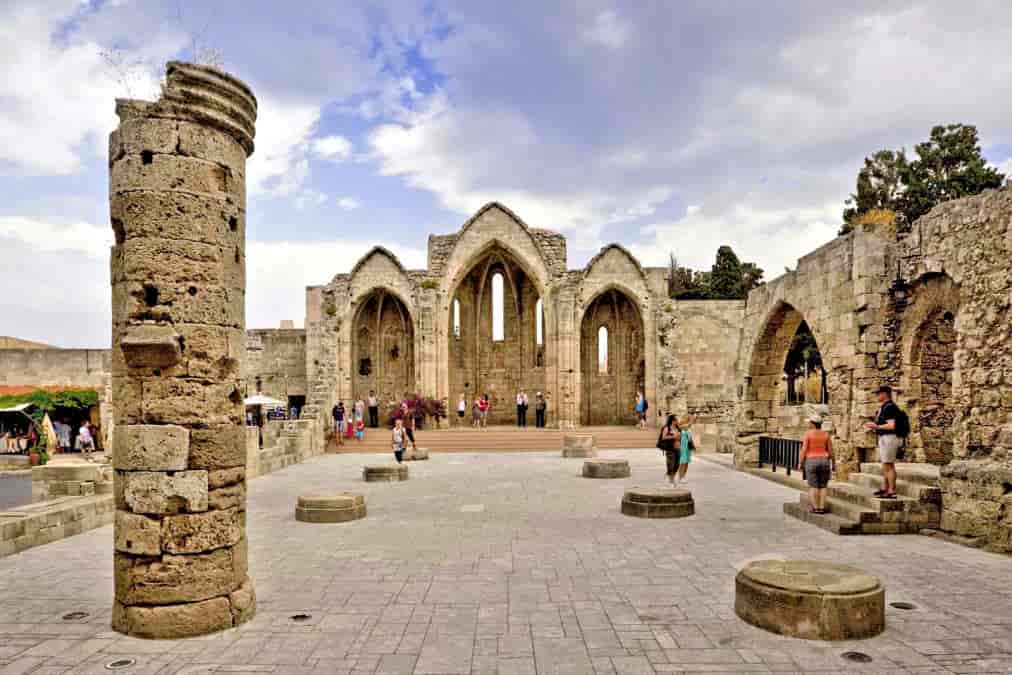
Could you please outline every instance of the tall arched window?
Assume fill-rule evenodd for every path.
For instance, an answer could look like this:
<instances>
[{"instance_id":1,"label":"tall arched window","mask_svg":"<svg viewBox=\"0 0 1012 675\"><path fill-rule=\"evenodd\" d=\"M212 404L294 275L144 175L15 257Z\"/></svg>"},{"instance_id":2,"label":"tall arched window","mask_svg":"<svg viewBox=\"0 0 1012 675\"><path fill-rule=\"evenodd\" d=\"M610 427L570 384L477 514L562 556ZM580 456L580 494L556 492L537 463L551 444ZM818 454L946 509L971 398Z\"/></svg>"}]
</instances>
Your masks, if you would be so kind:
<instances>
[{"instance_id":1,"label":"tall arched window","mask_svg":"<svg viewBox=\"0 0 1012 675\"><path fill-rule=\"evenodd\" d=\"M492 278L492 341L502 341L505 339L504 318L504 281L502 273L496 272Z\"/></svg>"},{"instance_id":2,"label":"tall arched window","mask_svg":"<svg viewBox=\"0 0 1012 675\"><path fill-rule=\"evenodd\" d=\"M461 334L460 299L454 299L453 304L453 334L455 338L459 338Z\"/></svg>"},{"instance_id":3,"label":"tall arched window","mask_svg":"<svg viewBox=\"0 0 1012 675\"><path fill-rule=\"evenodd\" d=\"M600 326L598 333L598 370L599 374L608 374L609 370L609 361L608 328L605 326Z\"/></svg>"},{"instance_id":4,"label":"tall arched window","mask_svg":"<svg viewBox=\"0 0 1012 675\"><path fill-rule=\"evenodd\" d=\"M536 345L541 347L544 343L544 329L543 304L540 298L536 301L535 310Z\"/></svg>"}]
</instances>

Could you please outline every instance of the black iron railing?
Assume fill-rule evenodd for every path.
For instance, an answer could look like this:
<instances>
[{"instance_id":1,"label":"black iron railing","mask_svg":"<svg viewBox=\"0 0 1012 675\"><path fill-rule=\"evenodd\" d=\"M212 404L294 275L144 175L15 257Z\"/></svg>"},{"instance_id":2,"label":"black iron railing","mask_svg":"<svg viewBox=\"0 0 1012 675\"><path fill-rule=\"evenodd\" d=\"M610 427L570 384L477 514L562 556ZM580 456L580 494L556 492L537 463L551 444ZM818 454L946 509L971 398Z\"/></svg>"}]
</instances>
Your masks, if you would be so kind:
<instances>
[{"instance_id":1,"label":"black iron railing","mask_svg":"<svg viewBox=\"0 0 1012 675\"><path fill-rule=\"evenodd\" d=\"M786 472L788 476L797 465L802 445L800 440L761 436L759 440L759 468L769 465L772 471L776 472L778 466L786 468Z\"/></svg>"}]
</instances>

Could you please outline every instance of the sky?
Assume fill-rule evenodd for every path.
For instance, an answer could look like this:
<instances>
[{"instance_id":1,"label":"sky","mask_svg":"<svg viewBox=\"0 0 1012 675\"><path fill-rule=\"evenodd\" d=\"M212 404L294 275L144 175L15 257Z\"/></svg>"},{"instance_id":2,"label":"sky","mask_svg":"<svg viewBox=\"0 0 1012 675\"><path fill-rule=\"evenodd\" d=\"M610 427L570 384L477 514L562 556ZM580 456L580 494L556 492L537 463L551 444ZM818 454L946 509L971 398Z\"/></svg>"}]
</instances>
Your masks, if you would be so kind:
<instances>
[{"instance_id":1,"label":"sky","mask_svg":"<svg viewBox=\"0 0 1012 675\"><path fill-rule=\"evenodd\" d=\"M774 278L807 252L833 239L862 158L881 148L913 147L938 123L975 123L988 161L1012 170L1012 70L1012 2L898 0L878 2L511 0L302 0L292 4L260 0L0 0L0 333L67 347L108 347L110 327L107 137L116 124L115 97L154 98L167 59L216 63L251 86L259 101L256 149L248 164L248 328L276 327L283 318L303 324L306 285L325 284L376 244L392 249L409 268L424 268L427 234L453 232L487 201L502 201L531 226L559 230L569 236L569 266L579 269L604 245L617 240L648 265L665 265L670 252L684 265L708 270L718 246L726 244Z\"/></svg>"}]
</instances>

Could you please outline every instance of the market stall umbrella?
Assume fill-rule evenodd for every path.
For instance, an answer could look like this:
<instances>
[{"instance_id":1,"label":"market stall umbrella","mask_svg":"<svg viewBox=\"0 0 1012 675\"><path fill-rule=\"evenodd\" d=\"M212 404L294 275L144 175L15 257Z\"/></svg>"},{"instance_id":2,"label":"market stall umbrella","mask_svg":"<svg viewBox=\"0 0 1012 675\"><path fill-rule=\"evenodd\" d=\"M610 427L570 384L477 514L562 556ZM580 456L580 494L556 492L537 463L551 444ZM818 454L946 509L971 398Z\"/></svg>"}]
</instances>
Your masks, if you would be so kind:
<instances>
[{"instance_id":1,"label":"market stall umbrella","mask_svg":"<svg viewBox=\"0 0 1012 675\"><path fill-rule=\"evenodd\" d=\"M256 394L245 399L243 403L247 406L257 406L282 407L286 404L279 400L260 394Z\"/></svg>"}]
</instances>

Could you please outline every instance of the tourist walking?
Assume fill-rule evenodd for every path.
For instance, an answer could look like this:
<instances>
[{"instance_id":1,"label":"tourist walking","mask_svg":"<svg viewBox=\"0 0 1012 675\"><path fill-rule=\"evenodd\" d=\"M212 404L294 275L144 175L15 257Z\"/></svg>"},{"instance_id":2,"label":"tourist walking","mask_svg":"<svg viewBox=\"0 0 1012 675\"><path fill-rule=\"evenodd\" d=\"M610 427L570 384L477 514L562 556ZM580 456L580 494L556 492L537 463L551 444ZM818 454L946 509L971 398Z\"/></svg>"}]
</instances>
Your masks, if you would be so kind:
<instances>
[{"instance_id":1,"label":"tourist walking","mask_svg":"<svg viewBox=\"0 0 1012 675\"><path fill-rule=\"evenodd\" d=\"M479 400L480 424L483 429L487 429L487 423L490 407L490 400L487 393L482 395L482 396Z\"/></svg>"},{"instance_id":2,"label":"tourist walking","mask_svg":"<svg viewBox=\"0 0 1012 675\"><path fill-rule=\"evenodd\" d=\"M335 432L339 444L343 445L344 441L343 436L344 436L346 419L346 412L343 401L339 401L332 410L332 415L334 420Z\"/></svg>"},{"instance_id":3,"label":"tourist walking","mask_svg":"<svg viewBox=\"0 0 1012 675\"><path fill-rule=\"evenodd\" d=\"M690 418L679 424L679 451L680 455L679 460L679 482L686 483L686 478L687 470L691 460L692 451L695 449L695 445L691 430L692 419Z\"/></svg>"},{"instance_id":4,"label":"tourist walking","mask_svg":"<svg viewBox=\"0 0 1012 675\"><path fill-rule=\"evenodd\" d=\"M457 407L458 424L462 427L464 424L464 419L466 412L467 406L465 394L460 394L460 395Z\"/></svg>"},{"instance_id":5,"label":"tourist walking","mask_svg":"<svg viewBox=\"0 0 1012 675\"><path fill-rule=\"evenodd\" d=\"M818 415L813 415L808 419L809 427L803 438L803 444L799 457L797 469L803 471L809 487L810 512L816 514L826 514L827 510L825 505L826 493L826 488L831 478L834 460L830 436L827 431L822 430L823 419Z\"/></svg>"},{"instance_id":6,"label":"tourist walking","mask_svg":"<svg viewBox=\"0 0 1012 675\"><path fill-rule=\"evenodd\" d=\"M875 492L875 496L884 499L895 499L897 478L895 466L901 448L902 440L909 433L909 422L906 415L892 399L892 388L883 384L876 392L880 406L875 421L866 424L866 428L877 434L877 448L880 461L883 467L884 488Z\"/></svg>"},{"instance_id":7,"label":"tourist walking","mask_svg":"<svg viewBox=\"0 0 1012 675\"><path fill-rule=\"evenodd\" d=\"M677 443L679 432L678 426L674 415L669 414L665 423L660 432L657 443L657 447L664 453L666 462L666 476L669 483L673 485L677 484L677 476L680 455Z\"/></svg>"},{"instance_id":8,"label":"tourist walking","mask_svg":"<svg viewBox=\"0 0 1012 675\"><path fill-rule=\"evenodd\" d=\"M637 418L637 426L640 428L646 428L646 413L648 408L645 396L641 391L638 391L636 396L635 411Z\"/></svg>"},{"instance_id":9,"label":"tourist walking","mask_svg":"<svg viewBox=\"0 0 1012 675\"><path fill-rule=\"evenodd\" d=\"M395 422L392 432L392 447L395 459L398 464L402 463L404 450L405 431L403 425L402 419L398 418Z\"/></svg>"},{"instance_id":10,"label":"tourist walking","mask_svg":"<svg viewBox=\"0 0 1012 675\"><path fill-rule=\"evenodd\" d=\"M535 409L536 415L536 428L544 428L546 423L546 416L547 404L544 396L542 392L537 392L536 397Z\"/></svg>"},{"instance_id":11,"label":"tourist walking","mask_svg":"<svg viewBox=\"0 0 1012 675\"><path fill-rule=\"evenodd\" d=\"M378 428L378 410L379 412L378 403L378 399L373 390L370 390L367 401L369 420L369 426L372 428Z\"/></svg>"},{"instance_id":12,"label":"tourist walking","mask_svg":"<svg viewBox=\"0 0 1012 675\"><path fill-rule=\"evenodd\" d=\"M86 460L91 461L91 454L95 449L94 438L92 434L91 425L86 421L81 424L78 433L78 442L79 448Z\"/></svg>"},{"instance_id":13,"label":"tourist walking","mask_svg":"<svg viewBox=\"0 0 1012 675\"><path fill-rule=\"evenodd\" d=\"M526 418L529 405L529 400L527 395L522 388L517 395L516 402L518 427L525 428L527 424Z\"/></svg>"},{"instance_id":14,"label":"tourist walking","mask_svg":"<svg viewBox=\"0 0 1012 675\"><path fill-rule=\"evenodd\" d=\"M481 421L480 399L475 399L472 405L472 428L479 428Z\"/></svg>"}]
</instances>

